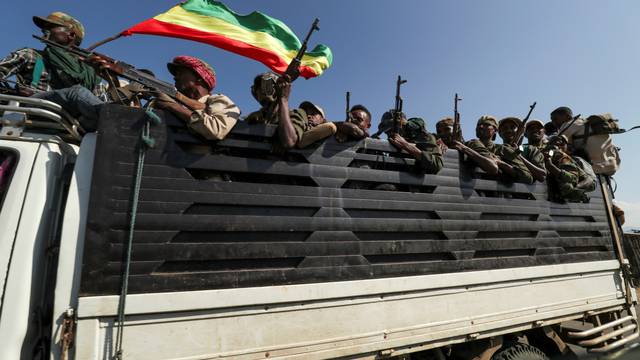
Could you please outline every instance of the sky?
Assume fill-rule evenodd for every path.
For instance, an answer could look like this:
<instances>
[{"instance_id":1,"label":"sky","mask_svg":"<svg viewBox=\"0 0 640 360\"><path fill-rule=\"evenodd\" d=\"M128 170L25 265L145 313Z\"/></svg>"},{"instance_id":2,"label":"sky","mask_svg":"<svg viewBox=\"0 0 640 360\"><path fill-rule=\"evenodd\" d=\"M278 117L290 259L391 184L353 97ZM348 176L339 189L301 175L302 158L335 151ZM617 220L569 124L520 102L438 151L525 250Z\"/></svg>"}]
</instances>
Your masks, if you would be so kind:
<instances>
[{"instance_id":1,"label":"sky","mask_svg":"<svg viewBox=\"0 0 640 360\"><path fill-rule=\"evenodd\" d=\"M329 120L343 120L345 115L345 91L351 91L351 104L362 103L372 111L375 127L382 113L394 106L395 79L399 75L409 80L402 88L405 113L426 119L428 130L434 131L435 121L453 114L453 98L456 91L463 99L459 106L464 137L473 138L476 120L483 114L525 117L531 102L538 102L532 117L548 122L550 112L558 106L570 106L576 114L613 113L624 129L640 124L639 42L640 2L632 0L605 1L583 0L520 0L405 0L389 1L371 0L277 1L243 0L224 3L240 14L259 11L283 21L301 38L305 35L314 18L320 18L320 31L313 34L309 48L320 42L330 47L334 56L333 65L320 77L308 80L300 79L294 83L291 102L295 105L304 100L310 100L323 107ZM161 0L60 1L22 0L5 9L4 30L0 35L0 53L6 54L21 47L42 47L31 35L40 33L31 20L32 15L44 16L54 11L63 11L79 19L87 29L83 46L88 46L169 9L178 2ZM162 79L172 81L165 64L175 56L190 55L202 58L216 69L218 81L216 92L224 93L237 103L245 115L259 108L249 91L254 76L268 69L261 63L203 44L177 39L135 34L102 46L98 51L141 68L151 69ZM640 176L640 164L636 158L640 153L640 130L615 136L614 142L621 148L622 166L615 176L617 184L616 200L627 212L627 227L640 228L640 190L635 186Z\"/></svg>"}]
</instances>

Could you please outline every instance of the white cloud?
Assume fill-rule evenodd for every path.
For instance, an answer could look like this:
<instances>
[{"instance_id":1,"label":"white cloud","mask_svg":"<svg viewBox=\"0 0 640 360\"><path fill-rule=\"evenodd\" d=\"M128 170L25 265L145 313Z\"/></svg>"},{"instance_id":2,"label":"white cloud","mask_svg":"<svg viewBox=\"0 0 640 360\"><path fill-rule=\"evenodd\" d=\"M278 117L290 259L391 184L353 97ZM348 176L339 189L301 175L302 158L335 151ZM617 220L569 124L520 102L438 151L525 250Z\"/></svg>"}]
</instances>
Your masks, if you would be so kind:
<instances>
[{"instance_id":1,"label":"white cloud","mask_svg":"<svg viewBox=\"0 0 640 360\"><path fill-rule=\"evenodd\" d=\"M625 219L626 221L624 227L625 231L631 228L640 229L640 203L635 203L620 201L616 201L614 202L623 209L625 213Z\"/></svg>"}]
</instances>

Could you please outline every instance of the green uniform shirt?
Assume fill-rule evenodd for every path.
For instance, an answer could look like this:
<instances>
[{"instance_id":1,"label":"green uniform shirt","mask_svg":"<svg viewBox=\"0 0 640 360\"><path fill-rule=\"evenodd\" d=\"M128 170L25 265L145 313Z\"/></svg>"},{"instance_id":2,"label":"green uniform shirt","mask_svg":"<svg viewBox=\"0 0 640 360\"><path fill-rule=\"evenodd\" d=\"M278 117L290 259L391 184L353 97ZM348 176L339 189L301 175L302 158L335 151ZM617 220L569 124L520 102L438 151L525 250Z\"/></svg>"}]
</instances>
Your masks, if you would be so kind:
<instances>
[{"instance_id":1,"label":"green uniform shirt","mask_svg":"<svg viewBox=\"0 0 640 360\"><path fill-rule=\"evenodd\" d=\"M586 193L595 189L595 181L586 189L578 188L577 185L581 182L590 177L574 158L569 155L556 150L551 160L553 164L561 170L557 176L549 175L550 179L554 182L555 188L550 191L550 195L552 199L557 201L580 202L586 202L589 198Z\"/></svg>"},{"instance_id":2,"label":"green uniform shirt","mask_svg":"<svg viewBox=\"0 0 640 360\"><path fill-rule=\"evenodd\" d=\"M400 135L409 142L415 144L417 148L421 150L422 154L421 158L416 160L416 170L421 173L436 174L443 166L443 159L441 151L436 142L436 137L432 134L426 131L423 120L417 118L410 118L402 128Z\"/></svg>"},{"instance_id":3,"label":"green uniform shirt","mask_svg":"<svg viewBox=\"0 0 640 360\"><path fill-rule=\"evenodd\" d=\"M545 168L544 161L544 155L542 151L542 146L533 146L528 144L523 146L524 150L522 154L527 160L536 166L543 169Z\"/></svg>"},{"instance_id":4,"label":"green uniform shirt","mask_svg":"<svg viewBox=\"0 0 640 360\"><path fill-rule=\"evenodd\" d=\"M297 108L290 110L290 117L292 124L297 136L297 140L296 143L299 142L302 137L303 133L307 130L308 125L306 112L304 110ZM277 125L279 122L279 118L276 113L273 117L269 117L263 109L250 113L245 119L245 121L251 124L256 124L260 123Z\"/></svg>"},{"instance_id":5,"label":"green uniform shirt","mask_svg":"<svg viewBox=\"0 0 640 360\"><path fill-rule=\"evenodd\" d=\"M495 153L500 159L513 167L515 174L512 176L503 175L505 180L511 182L515 182L533 184L534 180L530 171L519 156L520 150L509 144L500 144L496 146Z\"/></svg>"}]
</instances>

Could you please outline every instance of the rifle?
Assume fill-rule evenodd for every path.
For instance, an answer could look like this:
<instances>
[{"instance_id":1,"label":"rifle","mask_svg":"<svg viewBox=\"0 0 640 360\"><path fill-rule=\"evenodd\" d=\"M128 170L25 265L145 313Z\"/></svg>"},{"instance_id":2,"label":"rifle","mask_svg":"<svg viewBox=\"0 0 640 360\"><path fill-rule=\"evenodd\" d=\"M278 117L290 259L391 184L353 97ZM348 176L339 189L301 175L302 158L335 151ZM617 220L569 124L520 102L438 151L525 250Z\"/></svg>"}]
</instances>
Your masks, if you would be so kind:
<instances>
[{"instance_id":1,"label":"rifle","mask_svg":"<svg viewBox=\"0 0 640 360\"><path fill-rule=\"evenodd\" d=\"M346 118L345 122L351 122L350 107L350 93L348 90L346 93Z\"/></svg>"},{"instance_id":2,"label":"rifle","mask_svg":"<svg viewBox=\"0 0 640 360\"><path fill-rule=\"evenodd\" d=\"M295 81L300 75L299 68L301 64L302 57L303 57L307 49L307 45L310 38L314 30L320 30L318 26L319 21L320 20L316 18L312 24L310 29L305 38L296 56L289 64L283 75L288 75L291 82Z\"/></svg>"},{"instance_id":3,"label":"rifle","mask_svg":"<svg viewBox=\"0 0 640 360\"><path fill-rule=\"evenodd\" d=\"M460 122L460 115L458 111L458 103L463 99L459 97L457 93L455 93L454 102L454 123L452 131L452 139L458 141L462 141L462 138Z\"/></svg>"},{"instance_id":4,"label":"rifle","mask_svg":"<svg viewBox=\"0 0 640 360\"><path fill-rule=\"evenodd\" d=\"M64 50L78 57L84 61L93 56L99 57L108 63L110 71L129 80L140 84L148 88L167 95L194 110L199 110L203 109L205 105L195 100L189 98L185 95L176 90L173 84L163 81L151 75L137 69L133 66L124 62L111 58L103 54L87 50L74 45L68 46L61 45L39 36L34 35L32 36L47 45Z\"/></svg>"},{"instance_id":5,"label":"rifle","mask_svg":"<svg viewBox=\"0 0 640 360\"><path fill-rule=\"evenodd\" d=\"M408 81L403 79L398 75L396 85L395 107L392 111L393 121L390 125L383 128L379 128L377 132L371 136L371 138L378 139L381 134L388 131L392 129L392 134L399 133L402 127L401 120L403 104L403 100L400 94L400 86Z\"/></svg>"},{"instance_id":6,"label":"rifle","mask_svg":"<svg viewBox=\"0 0 640 360\"><path fill-rule=\"evenodd\" d=\"M518 148L522 143L524 138L525 128L526 123L529 119L537 103L535 100L533 104L529 106L530 108L526 116L523 120L520 128L516 137L517 141L516 144Z\"/></svg>"},{"instance_id":7,"label":"rifle","mask_svg":"<svg viewBox=\"0 0 640 360\"><path fill-rule=\"evenodd\" d=\"M402 125L401 120L402 122L401 115L402 115L403 101L402 97L400 95L400 89L401 85L407 82L407 80L403 80L399 74L397 79L396 86L395 105L393 117L393 134L400 133Z\"/></svg>"}]
</instances>

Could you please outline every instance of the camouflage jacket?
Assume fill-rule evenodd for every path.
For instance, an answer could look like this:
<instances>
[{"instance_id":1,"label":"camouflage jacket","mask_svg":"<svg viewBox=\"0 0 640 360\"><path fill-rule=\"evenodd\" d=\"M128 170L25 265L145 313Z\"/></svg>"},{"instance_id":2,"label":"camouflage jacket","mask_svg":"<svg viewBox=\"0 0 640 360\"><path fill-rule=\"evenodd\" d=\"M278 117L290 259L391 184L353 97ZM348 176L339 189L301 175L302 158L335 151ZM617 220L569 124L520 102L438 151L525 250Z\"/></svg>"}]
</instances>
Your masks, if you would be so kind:
<instances>
[{"instance_id":1,"label":"camouflage jacket","mask_svg":"<svg viewBox=\"0 0 640 360\"><path fill-rule=\"evenodd\" d=\"M523 145L523 150L522 155L530 162L536 166L545 169L544 160L544 155L542 151L544 145L536 146L528 145Z\"/></svg>"},{"instance_id":2,"label":"camouflage jacket","mask_svg":"<svg viewBox=\"0 0 640 360\"><path fill-rule=\"evenodd\" d=\"M421 150L422 154L421 158L416 160L416 171L421 173L436 174L443 166L443 157L440 149L436 141L436 137L425 129L424 121L419 118L410 118L402 128L400 135L406 140L411 143L414 143L419 150Z\"/></svg>"},{"instance_id":3,"label":"camouflage jacket","mask_svg":"<svg viewBox=\"0 0 640 360\"><path fill-rule=\"evenodd\" d=\"M510 145L500 144L496 144L492 141L485 145L478 139L473 139L464 144L486 158L487 157L499 159L512 166L515 172L515 176L508 176L505 174L502 175L502 180L509 182L516 182L532 184L534 180L532 174L518 155L520 154L519 150Z\"/></svg>"},{"instance_id":4,"label":"camouflage jacket","mask_svg":"<svg viewBox=\"0 0 640 360\"><path fill-rule=\"evenodd\" d=\"M560 173L555 176L550 173L549 176L551 189L549 191L551 199L556 201L579 202L587 202L589 199L587 193L595 190L596 185L595 181L582 166L589 166L588 163L579 161L580 160L560 151L555 150L551 160L554 165L560 169ZM578 184L585 180L591 180L586 188L578 188Z\"/></svg>"}]
</instances>

